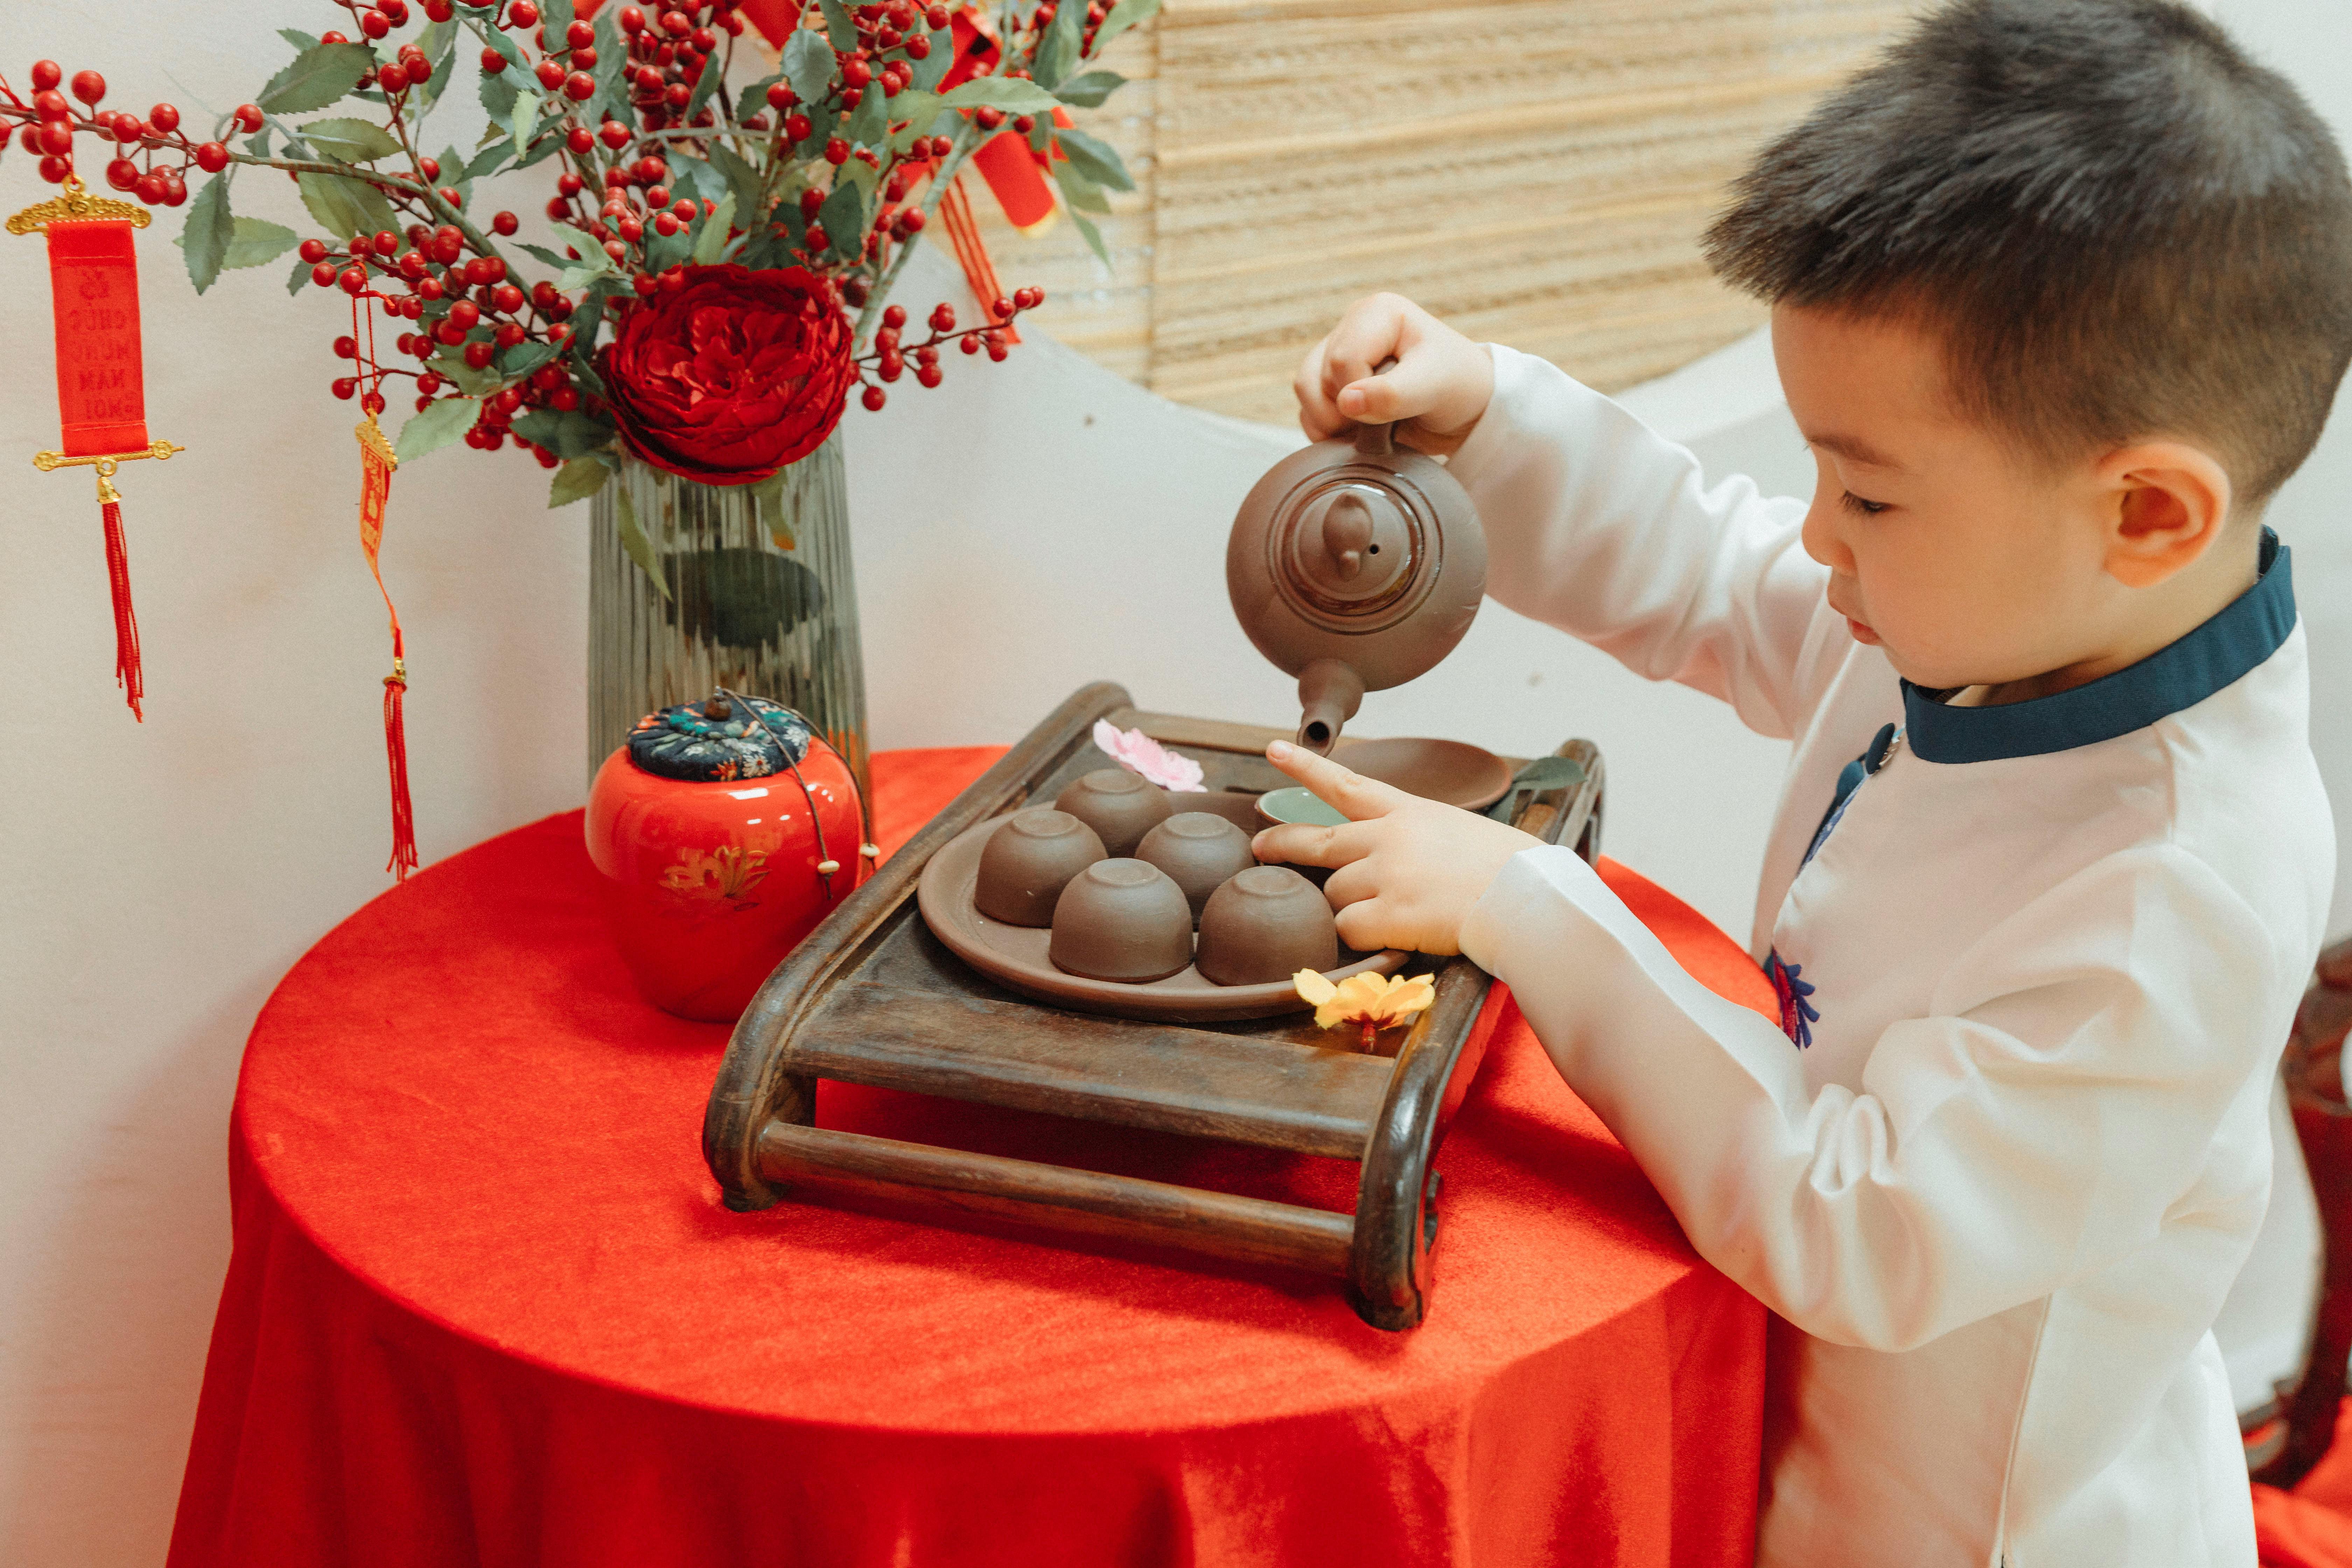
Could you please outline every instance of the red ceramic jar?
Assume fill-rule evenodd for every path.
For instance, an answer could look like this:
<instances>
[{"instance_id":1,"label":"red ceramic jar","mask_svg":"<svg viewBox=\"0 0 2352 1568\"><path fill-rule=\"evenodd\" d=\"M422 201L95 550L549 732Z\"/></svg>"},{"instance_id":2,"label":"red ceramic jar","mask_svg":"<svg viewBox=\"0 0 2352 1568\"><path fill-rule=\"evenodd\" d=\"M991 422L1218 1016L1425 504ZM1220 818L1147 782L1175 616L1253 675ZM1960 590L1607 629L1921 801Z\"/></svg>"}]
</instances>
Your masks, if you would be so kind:
<instances>
[{"instance_id":1,"label":"red ceramic jar","mask_svg":"<svg viewBox=\"0 0 2352 1568\"><path fill-rule=\"evenodd\" d=\"M745 714L740 702L719 699L651 714L600 768L591 788L584 831L614 937L641 994L659 1008L692 1019L732 1022L782 958L870 873L855 779L844 760L790 710L753 698L763 724Z\"/></svg>"}]
</instances>

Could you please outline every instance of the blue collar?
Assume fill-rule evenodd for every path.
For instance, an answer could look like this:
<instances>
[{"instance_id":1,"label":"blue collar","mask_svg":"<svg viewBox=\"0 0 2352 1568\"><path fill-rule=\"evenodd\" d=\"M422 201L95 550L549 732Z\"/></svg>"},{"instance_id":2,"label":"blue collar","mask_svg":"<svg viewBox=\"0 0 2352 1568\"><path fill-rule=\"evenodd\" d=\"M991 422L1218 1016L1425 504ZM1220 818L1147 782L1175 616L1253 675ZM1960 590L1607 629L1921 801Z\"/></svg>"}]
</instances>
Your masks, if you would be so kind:
<instances>
[{"instance_id":1,"label":"blue collar","mask_svg":"<svg viewBox=\"0 0 2352 1568\"><path fill-rule=\"evenodd\" d=\"M1941 763L1964 763L2051 753L2106 741L2148 726L2231 685L2270 658L2296 623L2289 552L2267 526L2263 531L2257 583L2199 627L2146 658L2097 679L2051 696L2002 705L1953 709L1906 680L1902 682L1907 746L1923 760Z\"/></svg>"}]
</instances>

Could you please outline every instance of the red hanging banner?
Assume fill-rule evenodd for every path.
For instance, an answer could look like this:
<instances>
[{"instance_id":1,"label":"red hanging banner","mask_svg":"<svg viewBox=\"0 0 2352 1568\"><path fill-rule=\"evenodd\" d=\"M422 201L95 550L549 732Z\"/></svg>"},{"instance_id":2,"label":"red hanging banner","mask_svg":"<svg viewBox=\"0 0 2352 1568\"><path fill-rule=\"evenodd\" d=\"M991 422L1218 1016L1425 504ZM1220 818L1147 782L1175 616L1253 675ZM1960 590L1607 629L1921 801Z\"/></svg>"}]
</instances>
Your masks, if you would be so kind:
<instances>
[{"instance_id":1,"label":"red hanging banner","mask_svg":"<svg viewBox=\"0 0 2352 1568\"><path fill-rule=\"evenodd\" d=\"M5 226L10 234L46 233L49 254L63 450L37 453L34 465L44 471L76 465L96 468L116 632L118 681L135 717L142 719L143 683L119 497L111 481L120 463L142 458L165 458L184 448L149 437L146 428L135 258L130 230L149 225L150 214L133 204L89 195L79 181L68 176L62 195L12 216Z\"/></svg>"}]
</instances>

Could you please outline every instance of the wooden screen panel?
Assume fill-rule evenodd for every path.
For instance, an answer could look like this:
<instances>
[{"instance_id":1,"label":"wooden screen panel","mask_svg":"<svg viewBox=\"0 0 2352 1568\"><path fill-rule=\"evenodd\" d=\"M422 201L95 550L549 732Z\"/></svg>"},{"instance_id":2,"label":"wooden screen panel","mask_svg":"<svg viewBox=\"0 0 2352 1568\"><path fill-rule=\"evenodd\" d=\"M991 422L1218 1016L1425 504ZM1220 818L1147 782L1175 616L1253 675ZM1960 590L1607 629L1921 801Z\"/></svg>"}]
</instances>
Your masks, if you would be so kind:
<instances>
[{"instance_id":1,"label":"wooden screen panel","mask_svg":"<svg viewBox=\"0 0 2352 1568\"><path fill-rule=\"evenodd\" d=\"M1108 366L1171 398L1233 416L1286 423L1293 416L1288 381L1298 359L1351 300L1385 288L1409 295L1468 332L1540 353L1591 384L1612 390L1671 371L1760 323L1763 309L1715 283L1698 255L1697 237L1747 159L1865 60L1916 7L1906 0L1171 0L1155 24L1118 41L1108 63L1132 84L1080 123L1120 149L1139 184L1101 224L1116 268L1108 275L1066 219L1034 239L1013 233L986 201L977 203L1003 281L1046 287L1045 327Z\"/></svg>"}]
</instances>

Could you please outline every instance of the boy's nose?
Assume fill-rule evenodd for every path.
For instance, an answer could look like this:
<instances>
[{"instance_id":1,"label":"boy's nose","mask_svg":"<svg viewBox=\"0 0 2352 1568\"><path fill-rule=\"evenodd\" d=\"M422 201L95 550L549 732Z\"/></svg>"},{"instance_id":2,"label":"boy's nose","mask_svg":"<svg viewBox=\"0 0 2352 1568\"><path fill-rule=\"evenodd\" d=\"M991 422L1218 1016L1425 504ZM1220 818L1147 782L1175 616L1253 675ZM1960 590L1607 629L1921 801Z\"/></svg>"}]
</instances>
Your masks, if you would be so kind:
<instances>
[{"instance_id":1,"label":"boy's nose","mask_svg":"<svg viewBox=\"0 0 2352 1568\"><path fill-rule=\"evenodd\" d=\"M1834 504L1817 498L1810 509L1803 522L1801 536L1803 546L1809 555L1838 574L1853 574L1853 556L1841 539Z\"/></svg>"}]
</instances>

